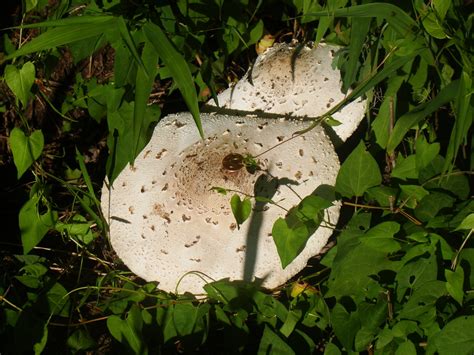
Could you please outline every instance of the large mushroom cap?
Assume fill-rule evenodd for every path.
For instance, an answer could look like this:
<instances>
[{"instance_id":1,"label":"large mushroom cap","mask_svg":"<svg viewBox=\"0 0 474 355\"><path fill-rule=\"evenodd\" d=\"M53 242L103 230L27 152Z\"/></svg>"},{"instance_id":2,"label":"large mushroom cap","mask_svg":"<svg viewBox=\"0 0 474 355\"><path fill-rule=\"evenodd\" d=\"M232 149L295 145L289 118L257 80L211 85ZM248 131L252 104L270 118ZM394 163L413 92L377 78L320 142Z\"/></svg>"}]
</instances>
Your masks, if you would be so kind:
<instances>
[{"instance_id":1,"label":"large mushroom cap","mask_svg":"<svg viewBox=\"0 0 474 355\"><path fill-rule=\"evenodd\" d=\"M137 158L133 167L127 166L115 181L111 190L104 184L102 192L102 207L105 216L109 216L111 243L118 255L133 272L149 281L159 281L159 289L174 292L181 277L190 271L198 271L215 280L223 278L247 279L251 276L264 279L264 287L273 288L282 284L304 268L309 258L319 253L332 233L332 229L321 226L308 241L304 250L290 265L283 270L271 235L272 225L277 218L286 216L284 210L272 204L261 204L238 229L230 207L230 195L223 196L210 188L221 187L250 195L267 195L284 208L289 209L322 184L334 184L339 166L339 162L330 141L322 129L318 128L277 147L258 158L260 166L280 182L266 180L259 171L253 173L222 162L232 154L256 156L291 136L294 132L305 128L307 124L294 120L270 119L203 114L201 118L206 138L201 139L190 114L183 113L164 118L157 126L152 139ZM203 293L204 280L195 274L189 274L179 283L178 292ZM326 221L337 222L339 205L327 209ZM254 275L244 274L245 263L254 265Z\"/></svg>"},{"instance_id":2,"label":"large mushroom cap","mask_svg":"<svg viewBox=\"0 0 474 355\"><path fill-rule=\"evenodd\" d=\"M340 47L322 44L314 48L310 48L306 46L296 48L287 44L276 44L258 57L254 65L238 83L218 95L218 102L221 107L235 110L250 111L260 110L267 113L284 114L302 117L317 117L324 114L330 109L344 99L345 95L341 92L341 78L339 70L333 68L333 58ZM333 128L337 135L344 141L353 133L364 116L366 108L366 102L360 99L351 103L332 116L343 124ZM213 101L209 101L209 105L215 105Z\"/></svg>"}]
</instances>

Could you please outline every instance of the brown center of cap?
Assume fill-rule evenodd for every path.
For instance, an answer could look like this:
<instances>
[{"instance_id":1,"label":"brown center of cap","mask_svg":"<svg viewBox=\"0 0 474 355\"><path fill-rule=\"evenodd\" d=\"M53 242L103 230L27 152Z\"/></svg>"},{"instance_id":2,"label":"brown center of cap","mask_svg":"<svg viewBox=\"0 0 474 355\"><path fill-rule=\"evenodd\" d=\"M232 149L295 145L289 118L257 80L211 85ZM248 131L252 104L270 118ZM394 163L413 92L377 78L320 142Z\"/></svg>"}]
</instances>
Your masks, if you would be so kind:
<instances>
[{"instance_id":1,"label":"brown center of cap","mask_svg":"<svg viewBox=\"0 0 474 355\"><path fill-rule=\"evenodd\" d=\"M243 159L245 158L241 155L236 153L232 153L225 156L222 161L222 165L223 169L224 169L231 172L237 171L243 168L244 164Z\"/></svg>"}]
</instances>

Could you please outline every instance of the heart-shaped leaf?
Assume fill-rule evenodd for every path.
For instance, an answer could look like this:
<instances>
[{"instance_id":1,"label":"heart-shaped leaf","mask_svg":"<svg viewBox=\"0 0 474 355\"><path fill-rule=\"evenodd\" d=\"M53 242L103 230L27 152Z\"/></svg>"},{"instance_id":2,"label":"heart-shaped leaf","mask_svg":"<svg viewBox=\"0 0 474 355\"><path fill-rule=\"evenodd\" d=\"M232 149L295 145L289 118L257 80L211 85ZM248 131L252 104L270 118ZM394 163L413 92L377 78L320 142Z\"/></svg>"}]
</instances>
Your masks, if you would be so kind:
<instances>
[{"instance_id":1,"label":"heart-shaped leaf","mask_svg":"<svg viewBox=\"0 0 474 355\"><path fill-rule=\"evenodd\" d=\"M364 143L362 141L348 157L341 167L336 180L336 191L345 197L362 196L368 188L379 185L381 183L382 179L378 165L374 158L365 149Z\"/></svg>"},{"instance_id":2,"label":"heart-shaped leaf","mask_svg":"<svg viewBox=\"0 0 474 355\"><path fill-rule=\"evenodd\" d=\"M30 95L30 90L34 82L35 76L35 68L34 64L30 62L26 62L20 69L13 65L7 65L5 69L5 80L8 86L12 91L16 97L20 100L24 107L26 106Z\"/></svg>"},{"instance_id":3,"label":"heart-shaped leaf","mask_svg":"<svg viewBox=\"0 0 474 355\"><path fill-rule=\"evenodd\" d=\"M42 152L44 145L44 137L41 130L35 130L28 138L20 128L14 128L11 132L9 142L13 155L15 165L17 169L17 177L20 178L36 159L38 159Z\"/></svg>"},{"instance_id":4,"label":"heart-shaped leaf","mask_svg":"<svg viewBox=\"0 0 474 355\"><path fill-rule=\"evenodd\" d=\"M250 215L252 206L251 203L250 199L246 196L242 201L240 198L237 194L234 194L231 199L231 207L232 211L237 223L239 226L247 220Z\"/></svg>"},{"instance_id":5,"label":"heart-shaped leaf","mask_svg":"<svg viewBox=\"0 0 474 355\"><path fill-rule=\"evenodd\" d=\"M24 254L29 253L42 239L51 228L53 228L57 220L57 212L49 209L44 213L40 214L38 205L40 201L38 194L34 194L22 207L19 213L19 224Z\"/></svg>"}]
</instances>

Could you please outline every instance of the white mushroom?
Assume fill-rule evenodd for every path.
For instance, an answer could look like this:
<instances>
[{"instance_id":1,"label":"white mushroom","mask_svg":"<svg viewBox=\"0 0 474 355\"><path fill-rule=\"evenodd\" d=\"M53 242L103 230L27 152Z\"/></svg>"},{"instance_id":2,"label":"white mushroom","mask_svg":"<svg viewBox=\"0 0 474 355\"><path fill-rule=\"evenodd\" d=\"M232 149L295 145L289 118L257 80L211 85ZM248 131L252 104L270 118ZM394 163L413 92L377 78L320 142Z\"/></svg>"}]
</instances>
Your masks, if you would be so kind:
<instances>
[{"instance_id":1,"label":"white mushroom","mask_svg":"<svg viewBox=\"0 0 474 355\"><path fill-rule=\"evenodd\" d=\"M333 58L340 47L322 44L315 48L304 46L298 49L287 44L276 44L258 57L254 65L238 83L218 95L218 102L221 107L235 110L250 111L260 110L266 113L284 114L300 117L317 117L324 114L330 109L344 99L345 95L341 92L341 78L339 70L333 68ZM332 116L343 124L332 128L343 142L353 133L364 116L366 108L366 101L360 99L351 103ZM209 105L216 105L211 99Z\"/></svg>"},{"instance_id":2,"label":"white mushroom","mask_svg":"<svg viewBox=\"0 0 474 355\"><path fill-rule=\"evenodd\" d=\"M177 292L203 293L204 280L262 278L264 287L273 288L282 284L304 268L309 258L319 254L333 231L322 225L308 241L303 252L283 270L271 233L276 218L285 216L285 211L274 204L260 204L247 221L237 228L230 206L230 194L225 196L211 190L212 187L221 187L248 195L266 195L288 210L322 184L334 185L339 166L339 162L331 142L321 127L287 142L258 157L260 168L279 180L280 184L266 181L261 171L250 173L246 169L227 165L224 160L232 154L257 156L308 125L296 120L269 119L202 114L201 118L206 138L201 139L189 113L167 116L159 123L151 140L137 158L133 167L127 166L115 181L110 191L105 184L102 193L102 207L105 216L109 216L111 243L118 255L133 272L146 280L159 282L159 289L174 292L181 277ZM333 223L337 222L340 207L336 205L327 210L325 219ZM202 274L186 274L196 270Z\"/></svg>"}]
</instances>

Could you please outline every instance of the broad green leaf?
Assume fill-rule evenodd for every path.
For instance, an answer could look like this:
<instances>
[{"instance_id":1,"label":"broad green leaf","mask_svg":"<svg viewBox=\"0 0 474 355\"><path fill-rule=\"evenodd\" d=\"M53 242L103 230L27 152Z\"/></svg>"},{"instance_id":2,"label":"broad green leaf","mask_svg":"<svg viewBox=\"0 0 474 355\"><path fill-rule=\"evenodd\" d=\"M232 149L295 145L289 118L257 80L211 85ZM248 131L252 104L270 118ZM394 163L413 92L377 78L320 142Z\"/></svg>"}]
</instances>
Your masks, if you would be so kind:
<instances>
[{"instance_id":1,"label":"broad green leaf","mask_svg":"<svg viewBox=\"0 0 474 355\"><path fill-rule=\"evenodd\" d=\"M252 28L249 32L249 40L247 43L248 46L252 45L258 42L262 37L264 33L264 24L262 20L260 19Z\"/></svg>"},{"instance_id":2,"label":"broad green leaf","mask_svg":"<svg viewBox=\"0 0 474 355\"><path fill-rule=\"evenodd\" d=\"M399 242L395 240L394 236L400 229L400 224L393 222L383 222L368 230L364 235L359 238L362 244L387 253L392 253L399 250L400 246Z\"/></svg>"},{"instance_id":3,"label":"broad green leaf","mask_svg":"<svg viewBox=\"0 0 474 355\"><path fill-rule=\"evenodd\" d=\"M462 316L452 320L437 334L428 340L434 343L440 355L449 355L453 354L460 355L466 355L474 353L474 332L472 331L474 328L474 316Z\"/></svg>"},{"instance_id":4,"label":"broad green leaf","mask_svg":"<svg viewBox=\"0 0 474 355\"><path fill-rule=\"evenodd\" d=\"M234 194L231 199L230 203L231 205L231 209L235 219L238 225L239 226L247 220L250 215L252 207L251 200L247 197L245 197L242 201L239 196L240 195Z\"/></svg>"},{"instance_id":5,"label":"broad green leaf","mask_svg":"<svg viewBox=\"0 0 474 355\"><path fill-rule=\"evenodd\" d=\"M24 254L28 253L39 243L49 230L53 228L57 220L57 212L48 208L46 212L40 214L40 198L38 194L34 194L22 207L19 213L19 224Z\"/></svg>"},{"instance_id":6,"label":"broad green leaf","mask_svg":"<svg viewBox=\"0 0 474 355\"><path fill-rule=\"evenodd\" d=\"M367 189L367 200L375 200L380 206L384 207L388 207L393 206L395 199L398 194L398 190L397 189L385 186L378 186Z\"/></svg>"},{"instance_id":7,"label":"broad green leaf","mask_svg":"<svg viewBox=\"0 0 474 355\"><path fill-rule=\"evenodd\" d=\"M295 353L292 348L279 336L267 325L265 325L264 331L262 336L260 342L257 355L275 354L288 355L296 354Z\"/></svg>"},{"instance_id":8,"label":"broad green leaf","mask_svg":"<svg viewBox=\"0 0 474 355\"><path fill-rule=\"evenodd\" d=\"M25 0L25 13L29 12L35 8L38 4L38 0Z\"/></svg>"},{"instance_id":9,"label":"broad green leaf","mask_svg":"<svg viewBox=\"0 0 474 355\"><path fill-rule=\"evenodd\" d=\"M44 145L44 137L41 130L35 130L28 138L21 129L15 127L11 132L9 139L9 142L13 155L14 162L17 169L17 175L18 179L22 176L35 160L39 158L42 152Z\"/></svg>"},{"instance_id":10,"label":"broad green leaf","mask_svg":"<svg viewBox=\"0 0 474 355\"><path fill-rule=\"evenodd\" d=\"M327 343L324 350L324 355L340 355L342 354L339 348L333 343Z\"/></svg>"},{"instance_id":11,"label":"broad green leaf","mask_svg":"<svg viewBox=\"0 0 474 355\"><path fill-rule=\"evenodd\" d=\"M295 329L296 326L303 314L302 315L302 310L297 308L289 311L283 325L281 326L280 331L281 334L288 338Z\"/></svg>"},{"instance_id":12,"label":"broad green leaf","mask_svg":"<svg viewBox=\"0 0 474 355\"><path fill-rule=\"evenodd\" d=\"M398 284L397 294L397 298L401 301L405 295L405 292L409 289L418 289L426 283L437 280L437 273L438 273L434 246L428 245L416 245L409 250L406 255L402 258L401 262L403 265L399 270L396 276L396 280Z\"/></svg>"},{"instance_id":13,"label":"broad green leaf","mask_svg":"<svg viewBox=\"0 0 474 355\"><path fill-rule=\"evenodd\" d=\"M428 143L423 135L420 135L416 142L416 164L418 172L419 172L430 164L435 158L438 154L440 150L440 143L434 143L432 144Z\"/></svg>"},{"instance_id":14,"label":"broad green leaf","mask_svg":"<svg viewBox=\"0 0 474 355\"><path fill-rule=\"evenodd\" d=\"M22 27L25 28L30 28L60 26L48 30L26 43L16 51L5 58L7 60L33 53L54 48L74 42L98 36L109 31L116 31L117 25L117 18L110 16L81 16L77 17L72 17L61 20L43 22Z\"/></svg>"},{"instance_id":15,"label":"broad green leaf","mask_svg":"<svg viewBox=\"0 0 474 355\"><path fill-rule=\"evenodd\" d=\"M97 344L93 337L89 333L86 329L80 328L72 333L67 340L67 346L76 351L82 351L95 348Z\"/></svg>"},{"instance_id":16,"label":"broad green leaf","mask_svg":"<svg viewBox=\"0 0 474 355\"><path fill-rule=\"evenodd\" d=\"M341 167L338 174L335 187L337 192L346 197L361 196L365 193L368 188L381 184L382 178L377 163L370 153L366 151L364 143L361 141L355 149L344 162Z\"/></svg>"},{"instance_id":17,"label":"broad green leaf","mask_svg":"<svg viewBox=\"0 0 474 355\"><path fill-rule=\"evenodd\" d=\"M417 355L416 347L415 346L410 340L406 340L405 342L400 344L397 349L395 353L395 355Z\"/></svg>"},{"instance_id":18,"label":"broad green leaf","mask_svg":"<svg viewBox=\"0 0 474 355\"><path fill-rule=\"evenodd\" d=\"M458 93L458 89L460 84L459 80L457 80L444 87L434 99L424 104L419 105L414 109L401 117L397 120L388 142L387 147L387 152L393 152L403 139L408 131L426 117L437 110L443 105L455 99Z\"/></svg>"},{"instance_id":19,"label":"broad green leaf","mask_svg":"<svg viewBox=\"0 0 474 355\"><path fill-rule=\"evenodd\" d=\"M173 324L179 336L184 336L191 335L195 327L199 308L190 303L185 303L181 304L177 304L173 306Z\"/></svg>"},{"instance_id":20,"label":"broad green leaf","mask_svg":"<svg viewBox=\"0 0 474 355\"><path fill-rule=\"evenodd\" d=\"M354 349L357 351L362 351L366 350L370 343L374 340L375 332L372 330L362 326L356 334L355 336L354 343Z\"/></svg>"},{"instance_id":21,"label":"broad green leaf","mask_svg":"<svg viewBox=\"0 0 474 355\"><path fill-rule=\"evenodd\" d=\"M57 282L47 291L46 296L49 306L49 310L51 314L64 317L68 317L69 315L70 302L66 289L59 283Z\"/></svg>"},{"instance_id":22,"label":"broad green leaf","mask_svg":"<svg viewBox=\"0 0 474 355\"><path fill-rule=\"evenodd\" d=\"M447 294L446 288L444 286L444 282L437 280L434 280L423 283L423 287L418 287L410 296L408 300L400 311L399 317L403 319L425 322L429 320L434 322L436 318L436 309L435 305L439 298Z\"/></svg>"},{"instance_id":23,"label":"broad green leaf","mask_svg":"<svg viewBox=\"0 0 474 355\"><path fill-rule=\"evenodd\" d=\"M463 304L464 292L464 271L462 267L458 266L455 271L445 269L445 276L447 281L446 288L449 294L461 305Z\"/></svg>"},{"instance_id":24,"label":"broad green leaf","mask_svg":"<svg viewBox=\"0 0 474 355\"><path fill-rule=\"evenodd\" d=\"M399 202L406 206L410 208L416 208L421 200L426 196L430 194L428 191L422 187L418 185L400 185L401 193L399 198Z\"/></svg>"},{"instance_id":25,"label":"broad green leaf","mask_svg":"<svg viewBox=\"0 0 474 355\"><path fill-rule=\"evenodd\" d=\"M361 326L356 312L349 313L340 303L336 303L334 307L331 312L331 325L336 335L338 340L342 343L346 350L353 350L354 340L357 333L360 330Z\"/></svg>"},{"instance_id":26,"label":"broad green leaf","mask_svg":"<svg viewBox=\"0 0 474 355\"><path fill-rule=\"evenodd\" d=\"M443 208L451 208L456 199L447 194L434 191L428 195L423 198L415 210L415 216L422 221L427 222L431 219L435 217Z\"/></svg>"},{"instance_id":27,"label":"broad green leaf","mask_svg":"<svg viewBox=\"0 0 474 355\"><path fill-rule=\"evenodd\" d=\"M279 218L274 224L272 230L272 236L279 255L282 267L284 268L290 264L301 252L304 248L307 241L320 225L323 217L323 210L331 205L330 202L318 196L310 195L303 199L298 206L290 210L285 219Z\"/></svg>"},{"instance_id":28,"label":"broad green leaf","mask_svg":"<svg viewBox=\"0 0 474 355\"><path fill-rule=\"evenodd\" d=\"M150 22L148 22L143 28L144 32L148 39L153 45L166 66L170 72L176 85L177 85L193 117L200 134L202 138L204 135L199 115L198 101L193 79L188 65L182 55L178 52L160 27Z\"/></svg>"},{"instance_id":29,"label":"broad green leaf","mask_svg":"<svg viewBox=\"0 0 474 355\"><path fill-rule=\"evenodd\" d=\"M435 10L438 17L442 20L444 20L445 17L447 12L451 6L452 2L452 0L433 0L431 4L432 4Z\"/></svg>"},{"instance_id":30,"label":"broad green leaf","mask_svg":"<svg viewBox=\"0 0 474 355\"><path fill-rule=\"evenodd\" d=\"M299 253L303 250L310 235L310 232L304 224L301 225L296 228L290 228L284 218L279 218L274 224L272 230L272 234L280 259L282 267L284 268L290 264Z\"/></svg>"},{"instance_id":31,"label":"broad green leaf","mask_svg":"<svg viewBox=\"0 0 474 355\"><path fill-rule=\"evenodd\" d=\"M107 327L114 338L121 343L129 346L132 351L136 354L148 354L146 343L142 340L142 333L143 321L141 317L141 313L139 307L133 304L124 321L120 317L113 315L107 319Z\"/></svg>"},{"instance_id":32,"label":"broad green leaf","mask_svg":"<svg viewBox=\"0 0 474 355\"><path fill-rule=\"evenodd\" d=\"M30 91L35 79L35 65L31 62L27 62L19 69L13 65L7 65L5 68L4 77L6 82L8 86L23 105L25 107L27 104L30 97Z\"/></svg>"},{"instance_id":33,"label":"broad green leaf","mask_svg":"<svg viewBox=\"0 0 474 355\"><path fill-rule=\"evenodd\" d=\"M396 178L403 180L412 179L418 179L418 172L416 162L417 164L417 160L415 155L410 155L406 158L401 155L399 155L396 160L396 164L392 171L391 177Z\"/></svg>"},{"instance_id":34,"label":"broad green leaf","mask_svg":"<svg viewBox=\"0 0 474 355\"><path fill-rule=\"evenodd\" d=\"M427 14L423 16L422 23L426 31L433 37L439 39L443 39L447 37L442 25L434 12L431 11L427 13Z\"/></svg>"},{"instance_id":35,"label":"broad green leaf","mask_svg":"<svg viewBox=\"0 0 474 355\"><path fill-rule=\"evenodd\" d=\"M392 261L387 257L390 252L400 249L398 243L393 239L393 235L398 231L399 227L396 223L390 222L378 225L370 229L365 233L355 228L346 229L338 238L337 253L334 259L328 283L329 290L326 296L329 297L333 296L339 299L344 296L358 296L365 295L369 286L374 283L371 275L375 275L382 270L397 270L399 266L398 262ZM377 239L380 243L380 247L378 246ZM384 228L389 228L386 232Z\"/></svg>"},{"instance_id":36,"label":"broad green leaf","mask_svg":"<svg viewBox=\"0 0 474 355\"><path fill-rule=\"evenodd\" d=\"M474 229L474 213L471 213L463 219L463 220L456 229L457 230L468 229L466 230L473 229Z\"/></svg>"}]
</instances>

